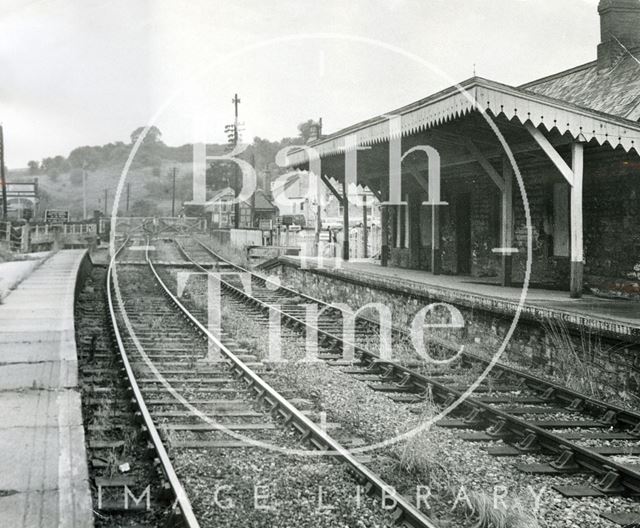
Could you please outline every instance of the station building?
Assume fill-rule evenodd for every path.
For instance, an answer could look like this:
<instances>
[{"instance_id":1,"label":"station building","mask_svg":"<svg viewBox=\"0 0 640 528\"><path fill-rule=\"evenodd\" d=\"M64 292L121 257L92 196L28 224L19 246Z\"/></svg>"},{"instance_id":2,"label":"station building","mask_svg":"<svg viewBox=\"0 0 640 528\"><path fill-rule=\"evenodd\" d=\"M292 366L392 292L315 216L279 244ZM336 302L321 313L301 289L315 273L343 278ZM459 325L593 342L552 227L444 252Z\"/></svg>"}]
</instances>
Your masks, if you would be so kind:
<instances>
[{"instance_id":1,"label":"station building","mask_svg":"<svg viewBox=\"0 0 640 528\"><path fill-rule=\"evenodd\" d=\"M261 221L266 221L274 225L278 214L278 209L266 192L258 188L250 200L241 201L239 205L239 222L238 227L247 229L258 227ZM232 228L235 224L235 192L230 186L217 191L204 205L204 212L213 228Z\"/></svg>"},{"instance_id":2,"label":"station building","mask_svg":"<svg viewBox=\"0 0 640 528\"><path fill-rule=\"evenodd\" d=\"M584 291L640 299L640 0L601 0L598 9L601 20L601 38L595 61L516 87L477 76L410 104L308 143L319 154L324 184L349 178L349 167L356 167L357 183L371 189L382 203L381 265L424 270L434 273L465 275L484 282L514 285L523 282L530 262L530 286L568 290L576 298ZM289 155L290 166L307 170L312 169L308 150L301 149ZM397 171L389 161L404 156Z\"/></svg>"}]
</instances>

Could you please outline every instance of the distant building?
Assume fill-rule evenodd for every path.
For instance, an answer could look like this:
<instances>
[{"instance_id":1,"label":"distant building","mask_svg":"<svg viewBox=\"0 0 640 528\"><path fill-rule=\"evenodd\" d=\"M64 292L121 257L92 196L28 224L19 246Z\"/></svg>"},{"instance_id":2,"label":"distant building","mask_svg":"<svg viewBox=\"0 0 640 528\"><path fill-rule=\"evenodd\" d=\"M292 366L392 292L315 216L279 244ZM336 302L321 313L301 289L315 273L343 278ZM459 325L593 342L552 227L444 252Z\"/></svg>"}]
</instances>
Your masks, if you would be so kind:
<instances>
[{"instance_id":1,"label":"distant building","mask_svg":"<svg viewBox=\"0 0 640 528\"><path fill-rule=\"evenodd\" d=\"M260 226L260 221L272 221L274 226L278 213L278 209L271 201L263 190L257 188L252 199L240 203L239 228L256 228ZM235 194L232 188L227 187L216 192L211 199L206 202L204 207L205 213L209 218L213 228L230 228L234 227L235 213L235 207L234 200Z\"/></svg>"},{"instance_id":2,"label":"distant building","mask_svg":"<svg viewBox=\"0 0 640 528\"><path fill-rule=\"evenodd\" d=\"M303 216L305 220L304 224L308 228L314 228L316 224L317 204L314 193L309 191L307 181L308 173L300 172L289 176L287 179L280 178L273 182L271 190L280 212L280 216L295 217ZM321 191L321 220L323 228L342 227L343 207L336 196L323 183ZM380 221L379 203L374 194L359 185L354 191L360 201L365 193L367 197L368 225L375 224L379 225ZM359 225L364 221L361 204L349 202L349 209L350 225ZM338 194L342 194L342 184L333 180L329 182Z\"/></svg>"}]
</instances>

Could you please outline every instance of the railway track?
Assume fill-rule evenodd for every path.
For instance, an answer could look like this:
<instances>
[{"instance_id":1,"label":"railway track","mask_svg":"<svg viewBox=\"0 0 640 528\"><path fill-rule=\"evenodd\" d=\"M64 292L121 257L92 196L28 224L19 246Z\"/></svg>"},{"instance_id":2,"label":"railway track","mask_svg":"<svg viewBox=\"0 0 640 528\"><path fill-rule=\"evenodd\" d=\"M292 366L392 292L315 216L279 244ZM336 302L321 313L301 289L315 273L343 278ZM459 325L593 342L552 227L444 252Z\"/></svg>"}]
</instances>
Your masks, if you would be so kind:
<instances>
[{"instance_id":1,"label":"railway track","mask_svg":"<svg viewBox=\"0 0 640 528\"><path fill-rule=\"evenodd\" d=\"M164 501L147 509L145 489L149 486L149 496L160 497L164 494L163 484L149 455L146 442L136 418L136 407L131 405L131 395L123 381L119 353L112 345L107 319L108 307L105 302L106 268L95 266L78 297L76 308L76 327L77 341L80 345L79 356L79 378L82 395L83 413L89 465L91 474L96 527L128 524L131 520L141 527L151 527L164 524L168 515L170 503ZM124 486L131 494L126 502L123 496Z\"/></svg>"},{"instance_id":2,"label":"railway track","mask_svg":"<svg viewBox=\"0 0 640 528\"><path fill-rule=\"evenodd\" d=\"M284 323L299 331L317 333L319 342L318 357L331 362L340 359L345 348L353 348L359 367L348 372L365 381L375 390L383 392L395 400L410 405L421 402L427 395L434 398L443 410L450 410L449 417L438 420L439 426L466 430L458 435L469 441L501 441L500 445L487 449L494 456L516 456L524 454L543 454L551 457L547 463L520 464L517 469L532 474L560 475L585 472L590 479L581 486L554 486L557 491L568 497L620 495L637 495L640 491L640 466L625 461L640 454L640 414L603 401L599 401L554 383L499 363L489 369L490 361L473 353L463 352L455 369L424 365L407 366L379 357L370 345L362 346L358 342L376 343L380 332L376 322L364 317L357 317L355 339L345 347L342 311L319 300L287 288L268 285L265 277L251 272L251 293L247 292L238 278L228 275L221 277L222 290L228 295L261 312L277 311ZM200 241L186 239L175 243L185 259L202 272L210 269L212 259L218 262L213 268L249 272L227 261ZM311 325L305 320L306 306L311 305L323 314ZM637 521L637 516L613 513L610 519L621 524ZM474 379L487 368L488 374L470 395L466 394ZM407 340L407 334L400 329L393 328L394 340ZM437 340L437 345L451 352L451 346ZM199 262L207 262L206 268Z\"/></svg>"},{"instance_id":3,"label":"railway track","mask_svg":"<svg viewBox=\"0 0 640 528\"><path fill-rule=\"evenodd\" d=\"M315 459L327 457L349 472L349 478L370 495L389 496L394 502L394 508L381 513L398 523L413 527L436 528L434 523L369 469L363 459L356 457L332 435L337 424L327 424L313 414L298 409L297 404L304 405L289 394L275 391L261 375L262 365L240 348L213 335L198 319L204 314L194 314L173 294L147 253L145 257L146 266L122 266L119 275L111 264L108 274L108 303L114 334L131 391L163 476L174 497L176 517L189 528L199 525L186 492L185 477L192 489L198 487L192 474L180 479L173 463L177 460L201 474L204 460L219 460L218 468L232 469L267 444L273 443L274 435L295 454L315 454ZM199 463L193 463L189 453L206 453ZM221 517L226 513L218 509L215 525L225 524ZM202 475L208 482L225 475ZM212 349L220 361L208 362ZM224 466L231 459L235 464Z\"/></svg>"},{"instance_id":4,"label":"railway track","mask_svg":"<svg viewBox=\"0 0 640 528\"><path fill-rule=\"evenodd\" d=\"M130 338L120 332L118 313L113 289L114 283L115 263L118 256L127 246L126 240L113 257L108 268L106 279L106 299L108 310L108 318L113 341L120 355L119 359L124 373L125 379L131 394L131 402L136 409L137 417L148 440L148 450L153 453L155 467L162 477L162 489L165 496L170 495L172 507L167 525L172 526L183 526L187 528L199 528L200 526L183 486L175 471L171 460L150 412L134 370L134 365L129 359L129 355L125 342Z\"/></svg>"}]
</instances>

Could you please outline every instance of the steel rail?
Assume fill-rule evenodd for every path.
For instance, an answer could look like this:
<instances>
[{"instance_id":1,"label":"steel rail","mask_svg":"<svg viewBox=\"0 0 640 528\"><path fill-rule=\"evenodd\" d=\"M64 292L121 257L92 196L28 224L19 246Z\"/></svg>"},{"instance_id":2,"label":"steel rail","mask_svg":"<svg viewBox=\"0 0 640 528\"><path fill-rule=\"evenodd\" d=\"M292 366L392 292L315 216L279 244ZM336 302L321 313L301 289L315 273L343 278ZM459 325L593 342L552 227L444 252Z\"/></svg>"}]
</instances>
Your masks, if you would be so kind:
<instances>
[{"instance_id":1,"label":"steel rail","mask_svg":"<svg viewBox=\"0 0 640 528\"><path fill-rule=\"evenodd\" d=\"M107 276L107 299L111 323L119 351L136 404L140 412L149 436L156 452L162 469L175 495L174 510L177 504L185 528L200 528L200 525L193 511L191 504L179 479L145 402L145 401L128 358L118 325L111 289L112 281L112 271L116 263L117 256L127 243L128 238L114 255L109 265ZM124 307L120 306L120 310L124 311Z\"/></svg>"},{"instance_id":2,"label":"steel rail","mask_svg":"<svg viewBox=\"0 0 640 528\"><path fill-rule=\"evenodd\" d=\"M195 317L189 311L168 288L157 272L147 252L146 260L155 278L166 294L190 322L195 327L215 345L232 364L233 370L237 373L248 383L249 387L271 406L270 412L276 412L284 419L286 423L291 422L316 449L324 450L330 455L344 462L354 471L361 482L366 482L379 496L387 496L395 501L396 508L402 515L402 520L409 523L417 528L437 528L436 524L427 517L353 456L348 450L313 422L258 375L232 352Z\"/></svg>"},{"instance_id":3,"label":"steel rail","mask_svg":"<svg viewBox=\"0 0 640 528\"><path fill-rule=\"evenodd\" d=\"M561 455L568 450L572 456L566 462L583 467L599 475L614 477L617 482L633 493L640 493L640 471L637 471L534 425L471 397L466 397L459 405L470 413L469 427L476 425L484 418L491 417L496 440L513 434L523 440L529 437L531 441L526 449L522 449L522 453L531 451L533 447L543 448ZM349 343L366 361L368 365L378 368L388 367L385 377L395 376L403 382L405 388L410 384L423 391L430 389L444 401L454 401L463 397L464 393L446 386L437 380L416 372L393 361L380 359L378 355L355 344ZM515 369L504 366L504 370L511 371L516 375L541 384L546 384L550 390L548 402L556 390L560 394L564 393L568 402L579 398L585 405L592 405L595 409L611 410L621 415L620 420L637 428L640 423L640 415L619 407L596 400L533 376L528 376ZM309 324L304 320L277 309L227 282L220 279L221 283L237 295L262 308L274 310L297 325L306 327L339 343L345 343L342 338ZM268 280L222 258L200 241L195 240L213 256L261 280ZM206 270L192 259L176 240L177 246L186 258L201 269ZM306 296L285 287L283 289L301 297ZM313 300L322 305L328 305L324 301Z\"/></svg>"},{"instance_id":4,"label":"steel rail","mask_svg":"<svg viewBox=\"0 0 640 528\"><path fill-rule=\"evenodd\" d=\"M579 399L581 405L593 411L602 413L611 412L615 413L615 421L625 424L633 428L640 427L640 412L636 412L618 405L601 401L556 383L498 362L493 365L492 369L516 377L525 379L528 387L541 393L553 390L546 396L570 404ZM368 325L379 326L376 321L318 299L284 286L279 286L279 289L327 308L354 317ZM200 241L195 239L202 248L216 258L265 282L269 280L268 278L248 270L225 259ZM460 355L464 359L480 363L487 367L493 362L469 350L463 350ZM456 346L445 340L428 336L427 340L433 344L458 353ZM410 336L407 331L392 324L392 332L403 337ZM186 255L181 245L176 241L179 248L184 256Z\"/></svg>"}]
</instances>

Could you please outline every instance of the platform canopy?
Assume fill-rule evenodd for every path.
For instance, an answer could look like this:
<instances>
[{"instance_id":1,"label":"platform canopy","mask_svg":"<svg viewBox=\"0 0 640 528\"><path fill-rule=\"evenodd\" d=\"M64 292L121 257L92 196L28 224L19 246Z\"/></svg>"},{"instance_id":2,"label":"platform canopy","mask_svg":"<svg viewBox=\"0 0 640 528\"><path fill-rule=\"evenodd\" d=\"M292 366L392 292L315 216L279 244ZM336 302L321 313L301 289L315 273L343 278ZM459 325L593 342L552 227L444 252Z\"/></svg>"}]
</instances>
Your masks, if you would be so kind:
<instances>
[{"instance_id":1,"label":"platform canopy","mask_svg":"<svg viewBox=\"0 0 640 528\"><path fill-rule=\"evenodd\" d=\"M390 207L389 216L404 220L408 227L410 214L403 207L409 195L400 196L403 175L414 179L432 198L424 172L436 171L434 181L439 181L440 169L444 175L466 164L479 164L499 189L502 206L501 234L502 246L498 250L505 255L503 266L504 285L510 282L510 262L514 237L512 168L507 154L512 153L521 162L546 160L551 162L570 187L571 263L571 293L579 297L582 287L582 269L584 265L582 195L585 153L593 151L620 150L635 157L640 151L640 123L527 90L475 77L426 98L323 137L289 153L288 166L292 168L318 170L325 184L332 178L339 182L348 174L349 182L368 186L383 204ZM438 270L439 237L438 216L432 212L432 270ZM387 246L386 226L383 230L383 251ZM309 161L313 152L320 158L319 170L316 160ZM348 216L345 212L344 226L348 226ZM402 138L401 144L390 140ZM342 254L348 254L346 243ZM440 199L438 188L435 199ZM438 160L431 166L434 157Z\"/></svg>"},{"instance_id":2,"label":"platform canopy","mask_svg":"<svg viewBox=\"0 0 640 528\"><path fill-rule=\"evenodd\" d=\"M574 104L478 77L474 77L457 85L405 106L351 126L312 142L308 146L314 148L322 158L344 153L355 146L345 147L347 143L354 145L348 138L356 136L358 147L375 145L386 142L392 137L414 135L461 120L474 113L498 120L498 125L507 123L523 125L527 123L556 135L586 143L601 145L607 144L614 149L620 147L627 151L640 151L640 123L608 114L584 108ZM288 154L289 167L301 167L308 165L308 155L306 151L300 150ZM400 126L394 130L390 125L389 116L400 116ZM486 135L487 129L478 136ZM457 132L452 128L453 136Z\"/></svg>"}]
</instances>

